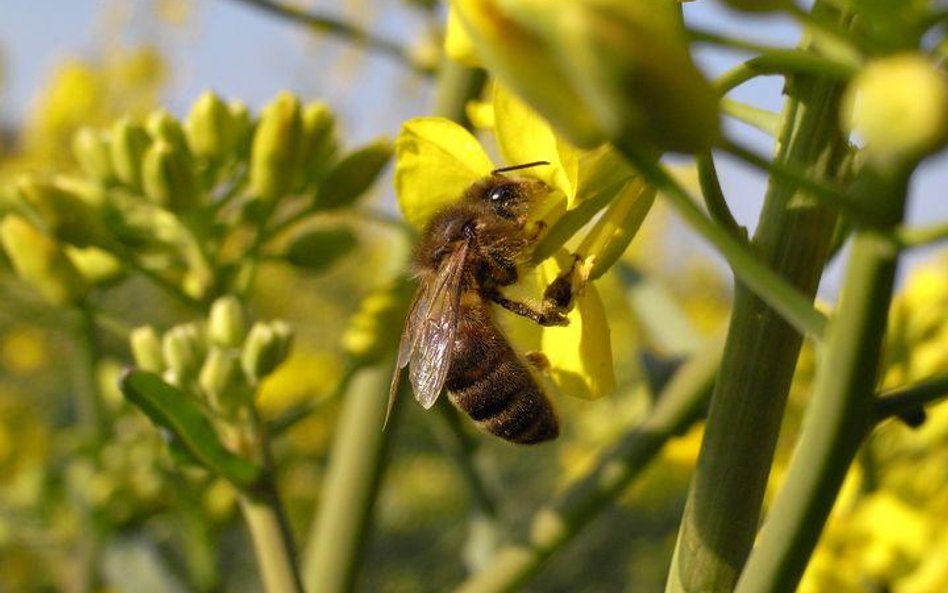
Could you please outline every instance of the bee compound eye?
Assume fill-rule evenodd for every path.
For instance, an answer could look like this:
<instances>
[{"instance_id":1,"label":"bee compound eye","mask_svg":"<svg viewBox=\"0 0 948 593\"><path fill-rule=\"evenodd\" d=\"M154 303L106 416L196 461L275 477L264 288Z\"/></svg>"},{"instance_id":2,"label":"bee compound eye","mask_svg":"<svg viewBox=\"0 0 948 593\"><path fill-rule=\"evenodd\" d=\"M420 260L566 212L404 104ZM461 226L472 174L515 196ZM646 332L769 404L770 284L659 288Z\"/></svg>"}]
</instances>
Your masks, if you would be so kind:
<instances>
[{"instance_id":1,"label":"bee compound eye","mask_svg":"<svg viewBox=\"0 0 948 593\"><path fill-rule=\"evenodd\" d=\"M487 197L488 202L494 204L502 204L512 199L515 195L515 188L511 185L508 184L495 187L489 190Z\"/></svg>"}]
</instances>

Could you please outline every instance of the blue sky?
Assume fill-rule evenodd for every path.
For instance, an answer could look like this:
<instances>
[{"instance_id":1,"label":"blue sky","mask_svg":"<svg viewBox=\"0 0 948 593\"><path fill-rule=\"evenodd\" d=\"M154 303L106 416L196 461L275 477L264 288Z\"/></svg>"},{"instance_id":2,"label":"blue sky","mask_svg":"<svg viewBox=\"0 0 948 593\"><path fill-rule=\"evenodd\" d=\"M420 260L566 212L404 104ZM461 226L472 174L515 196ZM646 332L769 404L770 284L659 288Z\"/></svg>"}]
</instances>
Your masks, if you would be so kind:
<instances>
[{"instance_id":1,"label":"blue sky","mask_svg":"<svg viewBox=\"0 0 948 593\"><path fill-rule=\"evenodd\" d=\"M331 40L315 40L304 32L232 0L202 0L191 2L191 16L184 26L155 25L152 0L2 0L3 17L0 21L0 45L4 60L5 81L0 99L0 118L14 122L26 112L30 100L56 63L69 55L94 55L107 49L101 39L116 39L105 31L118 31L123 43L151 42L160 46L171 60L173 77L165 99L171 110L180 114L203 89L210 88L227 97L240 98L257 109L278 91L287 88L309 99L326 99L341 117L347 137L355 144L380 134L394 136L402 120L426 112L430 95L425 83L385 57L368 55ZM799 33L791 23L770 18L738 18L713 2L702 0L686 5L687 19L704 27L755 38L765 43L793 45ZM941 190L948 185L948 159L942 158L926 164L913 189L910 218L915 221L931 221L948 217L948 202ZM739 220L753 226L765 187L761 176L723 157L719 163L724 189ZM376 8L371 16L352 10L368 28L407 42L422 32L424 24L421 15L406 9L398 0L375 0L364 3ZM777 77L756 80L739 88L734 97L761 107L779 111L781 83ZM709 77L721 73L741 58L734 53L706 50L699 55L699 62ZM738 124L729 128L736 137L757 147L763 154L770 151L770 139ZM359 2L308 2L318 6L338 9ZM831 293L839 277L836 271L826 281ZM109 23L105 15L118 16L119 25Z\"/></svg>"}]
</instances>

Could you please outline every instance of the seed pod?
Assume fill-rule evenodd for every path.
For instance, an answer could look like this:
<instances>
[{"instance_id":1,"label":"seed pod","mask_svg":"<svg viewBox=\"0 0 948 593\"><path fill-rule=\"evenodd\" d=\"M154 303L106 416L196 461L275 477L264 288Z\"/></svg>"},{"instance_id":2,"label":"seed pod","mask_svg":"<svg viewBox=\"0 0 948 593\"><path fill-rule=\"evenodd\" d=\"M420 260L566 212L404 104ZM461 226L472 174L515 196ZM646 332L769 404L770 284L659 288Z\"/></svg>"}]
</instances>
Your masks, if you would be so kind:
<instances>
[{"instance_id":1,"label":"seed pod","mask_svg":"<svg viewBox=\"0 0 948 593\"><path fill-rule=\"evenodd\" d=\"M293 186L298 174L300 166L299 158L302 138L302 121L300 105L297 99L290 93L282 92L262 112L253 138L250 157L249 190L251 195L265 201L272 201L288 192Z\"/></svg>"},{"instance_id":2,"label":"seed pod","mask_svg":"<svg viewBox=\"0 0 948 593\"><path fill-rule=\"evenodd\" d=\"M18 276L36 289L46 300L55 305L73 305L79 303L87 294L89 285L66 255L61 246L19 215L12 214L6 216L0 224L0 239L11 262Z\"/></svg>"}]
</instances>

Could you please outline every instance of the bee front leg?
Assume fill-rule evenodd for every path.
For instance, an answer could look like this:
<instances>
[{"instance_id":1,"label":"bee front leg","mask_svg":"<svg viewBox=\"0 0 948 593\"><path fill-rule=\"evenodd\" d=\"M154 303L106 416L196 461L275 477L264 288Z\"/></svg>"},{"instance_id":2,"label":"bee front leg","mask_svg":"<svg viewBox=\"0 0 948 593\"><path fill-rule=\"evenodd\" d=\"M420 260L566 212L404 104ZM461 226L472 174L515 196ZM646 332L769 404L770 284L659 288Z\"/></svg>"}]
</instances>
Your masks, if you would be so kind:
<instances>
[{"instance_id":1,"label":"bee front leg","mask_svg":"<svg viewBox=\"0 0 948 593\"><path fill-rule=\"evenodd\" d=\"M569 325L565 313L554 307L550 308L545 303L541 310L538 310L525 303L509 299L496 290L491 290L484 295L494 302L514 313L530 319L536 323L543 326L562 326Z\"/></svg>"},{"instance_id":2,"label":"bee front leg","mask_svg":"<svg viewBox=\"0 0 948 593\"><path fill-rule=\"evenodd\" d=\"M544 309L558 311L565 315L572 309L575 299L583 288L584 280L581 273L577 275L581 259L579 255L574 255L573 262L570 267L559 274L546 288L543 295Z\"/></svg>"}]
</instances>

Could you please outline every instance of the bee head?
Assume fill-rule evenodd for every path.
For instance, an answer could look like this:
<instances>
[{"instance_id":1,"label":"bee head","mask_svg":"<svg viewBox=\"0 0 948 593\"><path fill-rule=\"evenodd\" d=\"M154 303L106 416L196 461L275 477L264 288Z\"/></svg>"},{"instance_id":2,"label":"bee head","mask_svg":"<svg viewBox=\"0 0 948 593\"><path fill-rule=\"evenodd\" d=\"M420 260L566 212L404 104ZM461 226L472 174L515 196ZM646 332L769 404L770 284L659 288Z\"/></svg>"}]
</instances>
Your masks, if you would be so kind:
<instances>
[{"instance_id":1,"label":"bee head","mask_svg":"<svg viewBox=\"0 0 948 593\"><path fill-rule=\"evenodd\" d=\"M496 169L492 171L490 176L473 188L478 199L488 204L495 214L506 219L513 219L525 212L537 190L546 185L541 182L533 179L518 177L506 177L503 173L540 165L549 165L547 161L538 161L519 165Z\"/></svg>"}]
</instances>

